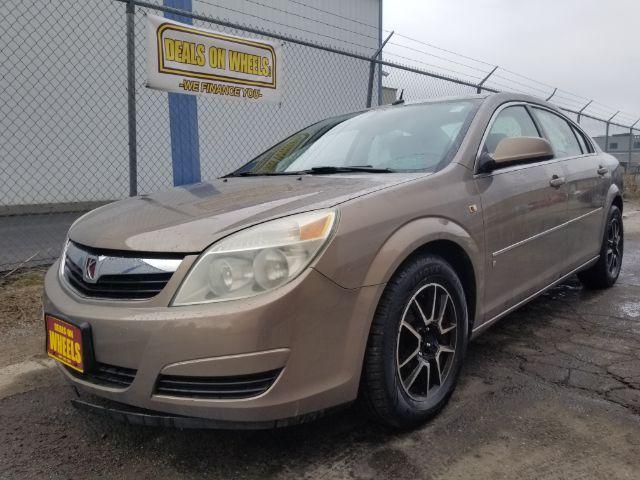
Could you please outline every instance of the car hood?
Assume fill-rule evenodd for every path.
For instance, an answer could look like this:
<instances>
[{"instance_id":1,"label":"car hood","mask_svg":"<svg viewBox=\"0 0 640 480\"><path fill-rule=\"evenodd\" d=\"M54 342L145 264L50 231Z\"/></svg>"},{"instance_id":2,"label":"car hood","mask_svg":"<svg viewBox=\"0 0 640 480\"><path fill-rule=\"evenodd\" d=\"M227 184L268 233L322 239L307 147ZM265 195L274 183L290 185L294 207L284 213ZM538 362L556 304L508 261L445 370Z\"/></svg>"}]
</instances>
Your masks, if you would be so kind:
<instances>
[{"instance_id":1,"label":"car hood","mask_svg":"<svg viewBox=\"0 0 640 480\"><path fill-rule=\"evenodd\" d=\"M175 188L165 192L135 197L106 205L86 214L71 227L68 238L83 245L100 249L125 250L146 252L183 253L200 252L216 240L236 230L274 218L305 211L330 207L354 198L422 177L429 174L388 173L384 174L369 174L239 177Z\"/></svg>"}]
</instances>

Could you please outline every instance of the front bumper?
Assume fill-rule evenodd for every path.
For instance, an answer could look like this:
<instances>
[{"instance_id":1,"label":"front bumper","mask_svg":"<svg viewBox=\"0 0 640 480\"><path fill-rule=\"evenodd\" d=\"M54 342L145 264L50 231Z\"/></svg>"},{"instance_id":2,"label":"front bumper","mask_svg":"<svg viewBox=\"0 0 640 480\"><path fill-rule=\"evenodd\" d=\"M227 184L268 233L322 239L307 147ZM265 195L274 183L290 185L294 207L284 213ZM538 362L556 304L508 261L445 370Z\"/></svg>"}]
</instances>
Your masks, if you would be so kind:
<instances>
[{"instance_id":1,"label":"front bumper","mask_svg":"<svg viewBox=\"0 0 640 480\"><path fill-rule=\"evenodd\" d=\"M328 413L342 409L346 404L324 410L299 415L295 417L275 420L247 421L236 421L220 420L198 417L192 417L152 411L103 399L90 396L82 395L76 390L77 396L71 400L72 405L79 410L127 424L154 427L164 427L186 429L230 429L234 430L245 429L255 430L288 427L312 421Z\"/></svg>"},{"instance_id":2,"label":"front bumper","mask_svg":"<svg viewBox=\"0 0 640 480\"><path fill-rule=\"evenodd\" d=\"M294 418L349 402L356 399L363 357L371 319L383 285L353 289L342 288L311 268L291 283L271 292L248 299L187 307L150 306L130 301L116 303L82 299L60 283L56 263L48 272L45 281L44 310L48 313L91 325L94 355L97 362L136 370L134 381L126 388L101 385L71 374L63 366L59 367L69 381L82 390L106 399L152 411L231 422L267 422ZM281 369L280 374L268 390L258 396L239 399L218 399L177 396L157 393L156 388L159 375L214 377L254 374Z\"/></svg>"}]
</instances>

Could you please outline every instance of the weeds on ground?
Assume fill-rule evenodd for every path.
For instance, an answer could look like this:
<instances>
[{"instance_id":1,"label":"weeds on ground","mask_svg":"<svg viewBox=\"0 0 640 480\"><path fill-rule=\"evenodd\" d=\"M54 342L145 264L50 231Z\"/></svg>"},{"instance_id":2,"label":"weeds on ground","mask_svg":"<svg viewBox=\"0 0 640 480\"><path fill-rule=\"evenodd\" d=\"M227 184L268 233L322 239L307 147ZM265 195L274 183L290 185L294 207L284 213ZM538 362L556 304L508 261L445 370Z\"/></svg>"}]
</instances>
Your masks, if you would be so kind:
<instances>
[{"instance_id":1,"label":"weeds on ground","mask_svg":"<svg viewBox=\"0 0 640 480\"><path fill-rule=\"evenodd\" d=\"M0 273L0 329L9 329L33 326L41 321L40 317L42 305L41 298L43 281L46 268L38 267L15 271L10 274Z\"/></svg>"},{"instance_id":2,"label":"weeds on ground","mask_svg":"<svg viewBox=\"0 0 640 480\"><path fill-rule=\"evenodd\" d=\"M639 180L640 174L634 173L625 173L624 178L624 197L627 199L640 199L640 184Z\"/></svg>"}]
</instances>

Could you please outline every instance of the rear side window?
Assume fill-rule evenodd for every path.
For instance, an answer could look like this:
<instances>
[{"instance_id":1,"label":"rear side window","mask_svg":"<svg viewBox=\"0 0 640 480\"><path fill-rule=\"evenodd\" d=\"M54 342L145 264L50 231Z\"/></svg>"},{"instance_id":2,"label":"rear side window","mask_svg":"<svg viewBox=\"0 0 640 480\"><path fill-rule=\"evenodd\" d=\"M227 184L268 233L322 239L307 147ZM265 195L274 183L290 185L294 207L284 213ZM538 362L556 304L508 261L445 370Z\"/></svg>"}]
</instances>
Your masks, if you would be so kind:
<instances>
[{"instance_id":1,"label":"rear side window","mask_svg":"<svg viewBox=\"0 0 640 480\"><path fill-rule=\"evenodd\" d=\"M582 151L577 139L570 124L565 120L559 116L547 110L533 108L536 115L553 148L556 158L561 158L581 155Z\"/></svg>"},{"instance_id":2,"label":"rear side window","mask_svg":"<svg viewBox=\"0 0 640 480\"><path fill-rule=\"evenodd\" d=\"M572 126L573 131L577 138L583 154L591 153L592 151L589 144L582 133L574 127Z\"/></svg>"},{"instance_id":3,"label":"rear side window","mask_svg":"<svg viewBox=\"0 0 640 480\"><path fill-rule=\"evenodd\" d=\"M524 106L512 106L504 109L497 115L485 140L484 148L484 152L491 154L494 153L500 141L505 138L522 137L540 137L539 133L534 123Z\"/></svg>"}]
</instances>

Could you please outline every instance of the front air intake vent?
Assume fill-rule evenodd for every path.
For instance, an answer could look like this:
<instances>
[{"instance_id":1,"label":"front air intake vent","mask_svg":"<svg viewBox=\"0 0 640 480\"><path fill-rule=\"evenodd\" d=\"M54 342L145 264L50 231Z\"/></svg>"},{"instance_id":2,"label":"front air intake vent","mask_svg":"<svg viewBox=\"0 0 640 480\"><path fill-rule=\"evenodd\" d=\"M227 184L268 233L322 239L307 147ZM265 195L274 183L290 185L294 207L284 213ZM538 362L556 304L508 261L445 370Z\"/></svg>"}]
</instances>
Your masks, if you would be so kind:
<instances>
[{"instance_id":1,"label":"front air intake vent","mask_svg":"<svg viewBox=\"0 0 640 480\"><path fill-rule=\"evenodd\" d=\"M267 391L276 380L281 370L279 369L257 374L234 376L212 377L180 376L174 375L160 375L156 385L156 393L163 395L195 398L216 399L239 399L257 396Z\"/></svg>"},{"instance_id":2,"label":"front air intake vent","mask_svg":"<svg viewBox=\"0 0 640 480\"><path fill-rule=\"evenodd\" d=\"M120 388L126 388L130 386L134 379L137 371L133 369L105 364L101 363L97 363L91 371L86 373L80 373L70 368L66 367L67 371L71 373L75 377L85 381L99 385Z\"/></svg>"}]
</instances>

